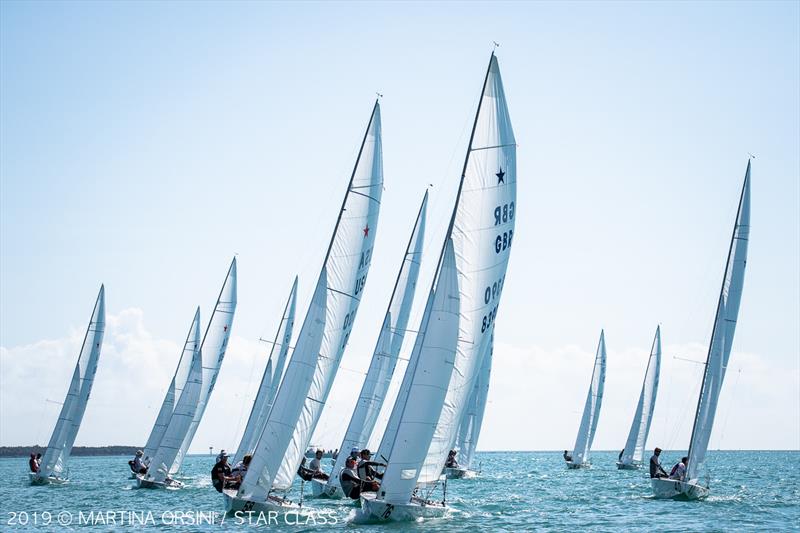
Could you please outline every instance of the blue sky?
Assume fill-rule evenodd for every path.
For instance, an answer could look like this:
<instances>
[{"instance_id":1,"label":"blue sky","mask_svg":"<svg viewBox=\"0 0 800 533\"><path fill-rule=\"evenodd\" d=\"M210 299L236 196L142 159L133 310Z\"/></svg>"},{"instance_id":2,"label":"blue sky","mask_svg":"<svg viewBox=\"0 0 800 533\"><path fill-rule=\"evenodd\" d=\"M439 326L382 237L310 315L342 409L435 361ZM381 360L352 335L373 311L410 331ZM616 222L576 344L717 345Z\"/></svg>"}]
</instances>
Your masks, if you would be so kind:
<instances>
[{"instance_id":1,"label":"blue sky","mask_svg":"<svg viewBox=\"0 0 800 533\"><path fill-rule=\"evenodd\" d=\"M108 311L116 320L78 444L134 443L145 439L196 304L207 318L232 255L239 256L239 300L233 343L194 449L213 441L213 424L236 420L265 362L259 336L272 337L294 275L300 274L298 313L304 314L376 91L382 92L385 190L369 287L317 438L333 448L371 353L403 249L425 187L433 183L426 249L436 252L446 224L491 43L495 40L518 146L518 226L497 327L496 367L482 449L562 449L573 443L600 329L605 327L609 354L608 398L595 445L615 449L624 441L656 324L663 324L665 389L662 422L657 404L653 435L685 446L691 413L679 407L695 393L696 367L673 356L704 358L748 151L753 154L752 241L732 365L720 407L733 418L717 437L726 448L799 448L800 435L800 10L795 2L621 3L26 3L4 2L0 4L0 334L3 400L30 388L32 379L50 380L47 392L30 392L25 407L0 401L0 444L24 444L45 439L55 411L44 399L61 399L99 283L106 283ZM114 395L132 371L143 379L124 407ZM133 412L142 420L109 436L106 421ZM43 437L19 432L17 420L40 417ZM525 405L533 426L520 430L515 406ZM427 286L432 268L427 257L420 285Z\"/></svg>"}]
</instances>

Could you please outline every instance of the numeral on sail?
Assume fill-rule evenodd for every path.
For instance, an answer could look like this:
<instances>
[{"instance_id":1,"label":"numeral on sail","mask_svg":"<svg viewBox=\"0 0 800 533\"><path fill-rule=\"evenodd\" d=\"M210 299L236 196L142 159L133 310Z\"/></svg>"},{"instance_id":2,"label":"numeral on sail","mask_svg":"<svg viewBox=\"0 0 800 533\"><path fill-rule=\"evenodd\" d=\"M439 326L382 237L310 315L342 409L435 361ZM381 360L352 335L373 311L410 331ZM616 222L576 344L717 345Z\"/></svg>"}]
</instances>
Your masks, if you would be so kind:
<instances>
[{"instance_id":1,"label":"numeral on sail","mask_svg":"<svg viewBox=\"0 0 800 533\"><path fill-rule=\"evenodd\" d=\"M358 295L364 288L367 275L368 274L363 274L365 275L356 280L355 293L355 295Z\"/></svg>"},{"instance_id":2,"label":"numeral on sail","mask_svg":"<svg viewBox=\"0 0 800 533\"><path fill-rule=\"evenodd\" d=\"M492 299L498 298L501 292L504 280L504 276L497 281L490 286L486 286L485 293L484 300L485 298L485 304L489 304Z\"/></svg>"},{"instance_id":3,"label":"numeral on sail","mask_svg":"<svg viewBox=\"0 0 800 533\"><path fill-rule=\"evenodd\" d=\"M494 213L495 221L494 226L513 220L515 211L515 205L513 201L508 204L496 207Z\"/></svg>"},{"instance_id":4,"label":"numeral on sail","mask_svg":"<svg viewBox=\"0 0 800 533\"><path fill-rule=\"evenodd\" d=\"M511 244L512 244L513 230L510 230L497 235L495 242L495 251L499 254L500 252L510 248Z\"/></svg>"},{"instance_id":5,"label":"numeral on sail","mask_svg":"<svg viewBox=\"0 0 800 533\"><path fill-rule=\"evenodd\" d=\"M496 305L488 314L483 317L482 327L481 332L484 333L491 325L495 317L497 312L498 306Z\"/></svg>"}]
</instances>

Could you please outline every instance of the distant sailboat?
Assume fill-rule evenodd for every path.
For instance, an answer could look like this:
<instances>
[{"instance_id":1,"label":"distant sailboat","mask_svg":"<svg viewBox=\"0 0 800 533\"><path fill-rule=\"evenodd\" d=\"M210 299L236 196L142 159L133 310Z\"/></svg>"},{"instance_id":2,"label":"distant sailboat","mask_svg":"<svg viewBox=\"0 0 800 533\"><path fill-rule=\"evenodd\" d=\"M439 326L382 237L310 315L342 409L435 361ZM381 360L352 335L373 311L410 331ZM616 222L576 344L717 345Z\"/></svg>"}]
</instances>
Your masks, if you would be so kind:
<instances>
[{"instance_id":1,"label":"distant sailboat","mask_svg":"<svg viewBox=\"0 0 800 533\"><path fill-rule=\"evenodd\" d=\"M708 484L702 485L699 479L700 468L704 465L718 402L732 347L741 299L746 264L750 226L750 184L751 164L748 160L735 223L731 239L710 343L688 452L688 463L683 479L652 478L651 483L655 497L693 500L706 498L710 491Z\"/></svg>"},{"instance_id":2,"label":"distant sailboat","mask_svg":"<svg viewBox=\"0 0 800 533\"><path fill-rule=\"evenodd\" d=\"M136 474L136 485L140 488L181 488L182 482L170 478L169 465L173 464L180 451L186 434L196 413L202 388L202 357L200 349L201 340L200 327L200 310L198 306L195 313L186 338L178 368L186 362L188 366L185 380L181 379L180 387L175 386L175 377L170 387L174 390L173 400L175 405L170 411L155 451L150 453L147 474Z\"/></svg>"},{"instance_id":3,"label":"distant sailboat","mask_svg":"<svg viewBox=\"0 0 800 533\"><path fill-rule=\"evenodd\" d=\"M606 349L603 330L601 334L596 354L595 362L586 402L574 449L566 465L571 469L584 468L590 466L590 453L598 422L602 402L606 368Z\"/></svg>"},{"instance_id":4,"label":"distant sailboat","mask_svg":"<svg viewBox=\"0 0 800 533\"><path fill-rule=\"evenodd\" d=\"M69 387L67 394L49 442L41 461L39 472L30 472L30 480L32 485L61 484L68 480L68 472L66 465L71 453L91 392L103 341L105 322L105 309L104 286L101 285Z\"/></svg>"},{"instance_id":5,"label":"distant sailboat","mask_svg":"<svg viewBox=\"0 0 800 533\"><path fill-rule=\"evenodd\" d=\"M415 294L423 248L428 195L426 191L412 230L378 338L370 365L343 440L339 448L340 452L337 458L329 480L311 479L312 493L314 497L340 498L344 496L339 479L339 474L345 466L348 450L365 448L376 422L391 382L405 335L409 317Z\"/></svg>"},{"instance_id":6,"label":"distant sailboat","mask_svg":"<svg viewBox=\"0 0 800 533\"><path fill-rule=\"evenodd\" d=\"M487 347L488 352L483 359L483 363L468 401L466 410L458 432L455 449L457 453L457 467L445 467L444 472L448 479L472 478L480 473L480 467L476 470L473 465L476 448L480 434L488 395L493 355L494 336L493 334Z\"/></svg>"},{"instance_id":7,"label":"distant sailboat","mask_svg":"<svg viewBox=\"0 0 800 533\"><path fill-rule=\"evenodd\" d=\"M445 516L449 511L445 499L434 500L432 494L438 485L448 452L455 444L456 434L492 335L513 239L516 195L516 146L496 56L492 53L486 72L453 210L410 360L383 439L378 451L388 464L378 493L363 493L357 519L403 521Z\"/></svg>"},{"instance_id":8,"label":"distant sailboat","mask_svg":"<svg viewBox=\"0 0 800 533\"><path fill-rule=\"evenodd\" d=\"M272 344L264 373L243 434L233 460L234 465L243 459L246 454L251 454L254 450L275 398L283 373L286 363L295 319L297 286L299 280L295 277L275 338Z\"/></svg>"},{"instance_id":9,"label":"distant sailboat","mask_svg":"<svg viewBox=\"0 0 800 533\"><path fill-rule=\"evenodd\" d=\"M192 353L191 365L186 385L176 406L146 475L137 475L137 485L141 488L179 488L183 485L172 477L178 472L199 424L214 386L226 351L237 301L237 266L235 257L231 263L203 338L199 344L199 308L197 311L184 347L184 354Z\"/></svg>"},{"instance_id":10,"label":"distant sailboat","mask_svg":"<svg viewBox=\"0 0 800 533\"><path fill-rule=\"evenodd\" d=\"M371 261L383 187L383 175L380 106L376 100L369 120L309 308L272 408L260 436L249 467L239 489L223 491L226 511L251 510L255 512L297 510L297 506L285 499L285 493L291 486L326 401L349 337L364 289Z\"/></svg>"},{"instance_id":11,"label":"distant sailboat","mask_svg":"<svg viewBox=\"0 0 800 533\"><path fill-rule=\"evenodd\" d=\"M655 334L639 399L627 441L617 464L618 469L636 469L641 467L647 440L654 411L659 380L661 357L661 343L660 326L658 326Z\"/></svg>"}]
</instances>

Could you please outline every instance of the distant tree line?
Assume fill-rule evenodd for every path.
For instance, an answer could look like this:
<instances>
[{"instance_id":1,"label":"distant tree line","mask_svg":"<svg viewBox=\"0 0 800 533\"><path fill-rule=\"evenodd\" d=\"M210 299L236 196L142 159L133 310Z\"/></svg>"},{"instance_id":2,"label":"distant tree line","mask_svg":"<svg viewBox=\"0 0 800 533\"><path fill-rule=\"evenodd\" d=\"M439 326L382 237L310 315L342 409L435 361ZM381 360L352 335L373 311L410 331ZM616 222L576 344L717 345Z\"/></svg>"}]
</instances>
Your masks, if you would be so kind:
<instances>
[{"instance_id":1,"label":"distant tree line","mask_svg":"<svg viewBox=\"0 0 800 533\"><path fill-rule=\"evenodd\" d=\"M133 456L138 448L134 446L112 446L90 447L76 446L72 448L71 456L114 456L118 455L127 456ZM32 453L40 453L44 454L46 448L36 445L32 446L0 446L0 457L28 457Z\"/></svg>"}]
</instances>

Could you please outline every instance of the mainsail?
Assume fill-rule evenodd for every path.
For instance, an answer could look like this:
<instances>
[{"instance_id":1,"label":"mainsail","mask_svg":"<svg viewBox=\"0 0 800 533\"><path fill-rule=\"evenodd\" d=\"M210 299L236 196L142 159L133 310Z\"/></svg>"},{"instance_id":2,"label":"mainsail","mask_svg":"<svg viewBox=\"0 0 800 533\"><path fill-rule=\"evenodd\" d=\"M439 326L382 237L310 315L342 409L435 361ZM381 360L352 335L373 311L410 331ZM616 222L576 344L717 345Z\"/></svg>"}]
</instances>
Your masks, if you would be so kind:
<instances>
[{"instance_id":1,"label":"mainsail","mask_svg":"<svg viewBox=\"0 0 800 533\"><path fill-rule=\"evenodd\" d=\"M641 463L653 415L659 380L661 357L661 345L660 326L658 326L655 334L641 391L634 418L631 427L621 458L621 464Z\"/></svg>"},{"instance_id":2,"label":"mainsail","mask_svg":"<svg viewBox=\"0 0 800 533\"><path fill-rule=\"evenodd\" d=\"M266 421L273 402L284 370L291 339L295 317L297 285L298 280L295 276L288 300L285 305L280 323L271 347L266 367L243 434L234 458L233 464L241 460L247 453L252 453Z\"/></svg>"},{"instance_id":3,"label":"mainsail","mask_svg":"<svg viewBox=\"0 0 800 533\"><path fill-rule=\"evenodd\" d=\"M151 459L155 456L174 411L176 402L185 386L188 378L194 353L199 346L194 345L192 335L196 328L199 333L199 308L198 308L186 339L176 370L170 383L153 427L145 445L144 452L145 463L149 464Z\"/></svg>"},{"instance_id":4,"label":"mainsail","mask_svg":"<svg viewBox=\"0 0 800 533\"><path fill-rule=\"evenodd\" d=\"M586 464L590 462L590 451L597 427L602 401L606 368L606 349L603 330L602 329L596 354L592 377L581 422L572 456L572 462L576 464Z\"/></svg>"},{"instance_id":5,"label":"mainsail","mask_svg":"<svg viewBox=\"0 0 800 533\"><path fill-rule=\"evenodd\" d=\"M339 453L328 484L339 485L338 474L344 468L348 450L354 447L361 448L365 447L373 430L391 382L403 342L416 289L423 249L428 195L426 191L407 245L401 265L368 371L342 443L338 449L346 453Z\"/></svg>"},{"instance_id":6,"label":"mainsail","mask_svg":"<svg viewBox=\"0 0 800 533\"><path fill-rule=\"evenodd\" d=\"M202 341L200 352L202 359L202 386L198 404L190 426L181 445L180 450L170 468L170 474L178 471L197 430L214 387L227 347L237 302L237 271L236 258L234 257L229 268Z\"/></svg>"},{"instance_id":7,"label":"mainsail","mask_svg":"<svg viewBox=\"0 0 800 533\"><path fill-rule=\"evenodd\" d=\"M488 353L484 356L482 365L469 398L464 416L459 429L455 448L458 452L458 463L462 468L471 469L482 425L488 394L492 363L494 334L493 333L488 346Z\"/></svg>"},{"instance_id":8,"label":"mainsail","mask_svg":"<svg viewBox=\"0 0 800 533\"><path fill-rule=\"evenodd\" d=\"M238 493L240 498L263 501L271 489L288 489L318 421L347 343L366 281L371 260L383 186L380 107L376 101L367 127L312 299L287 369L255 451L252 461Z\"/></svg>"},{"instance_id":9,"label":"mainsail","mask_svg":"<svg viewBox=\"0 0 800 533\"><path fill-rule=\"evenodd\" d=\"M55 427L41 462L38 478L61 477L70 454L84 414L92 387L102 346L105 323L105 309L104 286L101 286L72 377L69 388Z\"/></svg>"},{"instance_id":10,"label":"mainsail","mask_svg":"<svg viewBox=\"0 0 800 533\"><path fill-rule=\"evenodd\" d=\"M189 365L187 376L180 389L175 388L175 408L171 411L157 449L150 457L147 479L162 482L170 475L169 465L182 462L182 444L194 418L197 409L202 387L202 356L200 350L201 339L200 328L200 310L198 306L195 313L187 335L181 357L181 365L184 360L188 361Z\"/></svg>"},{"instance_id":11,"label":"mainsail","mask_svg":"<svg viewBox=\"0 0 800 533\"><path fill-rule=\"evenodd\" d=\"M751 165L748 161L735 224L733 231L714 324L688 452L689 460L685 480L697 479L699 470L704 463L715 416L717 405L730 355L737 321L742 292L747 255L750 226L750 181Z\"/></svg>"},{"instance_id":12,"label":"mainsail","mask_svg":"<svg viewBox=\"0 0 800 533\"><path fill-rule=\"evenodd\" d=\"M389 460L380 495L389 503L407 503L417 485L437 482L448 452L453 447L463 412L493 331L513 238L516 194L516 144L509 116L497 59L492 53L485 77L451 220L440 257L440 266L434 279L437 293L447 266L448 248L452 248L453 261L457 274L458 295L451 298L458 311L456 337L440 335L427 339L436 329L430 324L432 309L428 304L412 356L390 422L397 411L396 426L387 426L387 431L394 433L393 444L382 443L379 452ZM425 423L416 423L421 413L408 407L417 403L415 388L419 382L444 388L446 392L442 398L434 398L424 406ZM446 362L450 369L436 374L442 381L430 383L431 376L422 371L432 358L443 357L436 350L454 354ZM433 414L432 423L427 419Z\"/></svg>"}]
</instances>

